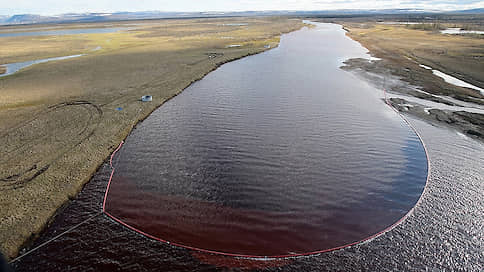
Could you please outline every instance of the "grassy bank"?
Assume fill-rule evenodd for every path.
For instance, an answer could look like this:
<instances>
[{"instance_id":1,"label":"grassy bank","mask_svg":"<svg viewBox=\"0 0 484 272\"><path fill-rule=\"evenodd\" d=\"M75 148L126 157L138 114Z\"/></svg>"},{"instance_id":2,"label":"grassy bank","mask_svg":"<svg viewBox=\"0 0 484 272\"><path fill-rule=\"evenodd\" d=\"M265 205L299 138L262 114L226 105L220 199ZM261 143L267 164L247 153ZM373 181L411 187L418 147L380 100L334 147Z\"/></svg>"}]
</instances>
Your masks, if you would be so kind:
<instances>
[{"instance_id":1,"label":"grassy bank","mask_svg":"<svg viewBox=\"0 0 484 272\"><path fill-rule=\"evenodd\" d=\"M146 21L133 30L115 33L3 38L0 47L0 63L8 63L59 56L78 54L87 54L78 58L35 65L9 76L0 78L0 181L0 250L10 258L16 256L20 248L34 238L45 226L58 208L75 196L103 161L129 133L139 120L146 118L157 107L223 63L267 50L266 45L277 46L280 34L296 30L302 26L302 22L285 18L233 18L229 19L203 19ZM153 95L153 102L144 103L139 98L146 94ZM248 23L240 26L226 25L235 23ZM119 22L113 26L123 26L127 23ZM229 48L234 43L242 46ZM75 29L75 24L66 26ZM97 28L101 24L91 24Z\"/></svg>"},{"instance_id":2,"label":"grassy bank","mask_svg":"<svg viewBox=\"0 0 484 272\"><path fill-rule=\"evenodd\" d=\"M462 35L445 35L438 32L439 25L402 25L386 25L367 19L343 20L332 21L342 24L347 32L346 35L359 42L365 47L369 49L370 53L383 60L370 62L365 60L357 59L348 60L343 68L356 72L371 82L376 87L436 102L454 106L470 103L476 107L482 107L484 103L484 96L477 90L456 86L448 83L420 65L426 65L479 87L484 88L484 48L481 37ZM436 109L426 110L424 106L413 103L403 99L393 99L392 103L396 108L433 123L451 127L471 137L484 141L484 130L483 115L478 113L472 114L461 111L440 110ZM442 25L449 25L449 22L441 21ZM403 106L412 104L412 107Z\"/></svg>"},{"instance_id":3,"label":"grassy bank","mask_svg":"<svg viewBox=\"0 0 484 272\"><path fill-rule=\"evenodd\" d=\"M457 35L444 35L437 32L409 28L405 26L393 26L377 24L351 23L345 25L350 31L348 35L370 50L372 54L387 61L388 65L396 75L401 76L413 84L421 86L428 92L435 94L449 95L462 100L468 100L468 97L483 98L478 91L457 87L446 83L438 77L434 76L424 68L418 66L420 64L427 65L479 87L484 88L484 48L481 39Z\"/></svg>"}]
</instances>

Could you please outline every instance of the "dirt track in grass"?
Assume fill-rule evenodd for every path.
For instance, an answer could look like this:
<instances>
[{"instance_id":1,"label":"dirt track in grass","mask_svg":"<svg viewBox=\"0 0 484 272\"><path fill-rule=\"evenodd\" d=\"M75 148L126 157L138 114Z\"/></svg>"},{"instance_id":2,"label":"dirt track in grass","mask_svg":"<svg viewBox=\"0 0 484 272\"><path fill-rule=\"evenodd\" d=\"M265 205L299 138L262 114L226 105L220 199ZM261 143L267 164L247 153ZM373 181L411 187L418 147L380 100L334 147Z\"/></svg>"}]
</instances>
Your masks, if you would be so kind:
<instances>
[{"instance_id":1,"label":"dirt track in grass","mask_svg":"<svg viewBox=\"0 0 484 272\"><path fill-rule=\"evenodd\" d=\"M105 159L128 134L137 122L145 118L165 101L181 92L185 88L222 64L245 56L262 52L277 45L281 34L302 28L302 21L283 18L257 18L200 19L141 21L134 29L112 33L53 36L33 36L1 38L0 49L0 64L3 64L77 54L87 54L78 58L34 65L8 76L0 78L0 203L0 251L10 258L15 257L21 247L31 242L46 225L59 208L75 196ZM140 97L147 94L153 95L153 102L142 103ZM83 24L78 27L104 27L103 23ZM133 22L115 22L114 27L121 27ZM76 28L76 24L65 24L60 28ZM244 23L244 25L227 25L227 23ZM15 27L0 27L1 31ZM234 43L242 46L229 48Z\"/></svg>"}]
</instances>

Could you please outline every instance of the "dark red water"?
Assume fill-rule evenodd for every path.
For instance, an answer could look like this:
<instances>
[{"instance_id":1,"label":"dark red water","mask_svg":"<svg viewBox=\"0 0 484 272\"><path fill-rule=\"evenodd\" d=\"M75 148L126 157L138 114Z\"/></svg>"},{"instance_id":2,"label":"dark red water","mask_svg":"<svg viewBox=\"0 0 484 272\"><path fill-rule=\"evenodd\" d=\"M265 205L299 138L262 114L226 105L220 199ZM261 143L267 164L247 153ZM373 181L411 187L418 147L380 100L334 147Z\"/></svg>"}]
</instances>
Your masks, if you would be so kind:
<instances>
[{"instance_id":1,"label":"dark red water","mask_svg":"<svg viewBox=\"0 0 484 272\"><path fill-rule=\"evenodd\" d=\"M247 270L280 271L483 271L482 251L484 214L482 196L484 192L483 173L484 145L451 131L413 119L411 121L423 136L430 154L431 174L423 199L411 215L401 225L370 241L329 253L297 258L268 260L251 260L207 254L176 247L147 238L123 226L100 213L105 189L111 170L108 164L104 164L82 191L56 218L53 222L28 250L35 247L95 215L93 219L19 259L12 264L16 271L243 271ZM393 196L386 190L387 200L395 199L404 191L409 182L401 182L400 175L389 175L394 191ZM155 190L138 190L134 191L139 197L134 201L141 202L141 197L161 195ZM164 199L206 202L201 198L165 195ZM373 194L367 194L366 200L375 199L374 203L366 202L369 209L377 210L382 202L380 197L369 198ZM131 188L136 183L128 179L119 179L118 188ZM363 89L348 90L357 94L369 87L357 79L350 76L351 81L356 81ZM384 110L384 114L393 121L399 120L393 112ZM365 223L367 218L356 217L352 226ZM380 169L396 167L388 160L380 165ZM401 201L388 201L386 205L382 205L383 211ZM147 218L144 210L139 210L134 218ZM412 159L402 167L412 173ZM338 28L327 32L342 36L342 30ZM351 137L353 124L349 123L346 137ZM369 142L365 137L353 141L362 144ZM410 155L413 149L402 148L402 153ZM375 110L382 110L380 101L375 101ZM331 62L331 56L327 56L318 62ZM350 166L338 168L340 173L345 173ZM132 199L125 198L123 206L127 206ZM333 192L337 200L345 195ZM406 135L414 136L401 124ZM284 49L286 36L284 36L280 50ZM267 212L271 209L263 208L256 213ZM174 182L172 187L180 186L184 184ZM333 40L324 36L329 45ZM235 208L223 204L224 209ZM364 175L371 177L371 170ZM160 163L155 169L163 169ZM146 199L148 203L158 200ZM323 232L316 236L325 236ZM327 165L329 158L322 165ZM361 53L361 48L356 50Z\"/></svg>"},{"instance_id":2,"label":"dark red water","mask_svg":"<svg viewBox=\"0 0 484 272\"><path fill-rule=\"evenodd\" d=\"M399 226L371 241L340 250L308 257L268 260L251 260L206 254L171 246L142 236L100 214L104 192L111 170L108 163L101 167L84 189L57 217L30 249L37 246L97 213L97 217L16 261L13 265L16 271L192 271L398 271L483 271L482 252L482 229L484 221L482 195L484 191L482 165L484 158L484 145L450 131L413 120L424 137L430 152L431 174L423 199L412 214Z\"/></svg>"},{"instance_id":3,"label":"dark red water","mask_svg":"<svg viewBox=\"0 0 484 272\"><path fill-rule=\"evenodd\" d=\"M116 168L106 202L106 211L125 223L155 237L187 246L226 253L262 256L292 255L334 248L361 240L385 229L400 219L415 205L423 190L427 175L427 160L422 144L409 126L381 100L381 93L339 68L341 61L349 57L365 56L364 50L346 37L339 26L326 24L285 35L279 48L259 55L224 65L187 89L156 111L133 131L115 157L114 164Z\"/></svg>"}]
</instances>

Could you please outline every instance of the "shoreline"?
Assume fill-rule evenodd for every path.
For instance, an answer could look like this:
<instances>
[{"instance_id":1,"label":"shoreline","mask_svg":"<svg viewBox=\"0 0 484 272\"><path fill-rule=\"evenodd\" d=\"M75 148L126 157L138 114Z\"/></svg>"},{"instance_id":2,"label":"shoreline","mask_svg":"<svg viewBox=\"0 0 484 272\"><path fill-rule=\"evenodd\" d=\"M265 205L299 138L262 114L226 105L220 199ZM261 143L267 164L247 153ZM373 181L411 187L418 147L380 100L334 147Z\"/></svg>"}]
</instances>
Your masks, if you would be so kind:
<instances>
[{"instance_id":1,"label":"shoreline","mask_svg":"<svg viewBox=\"0 0 484 272\"><path fill-rule=\"evenodd\" d=\"M425 181L422 192L414 206L410 209L400 218L385 228L360 240L342 245L332 248L302 253L293 253L281 255L252 255L226 252L195 247L185 244L178 243L158 237L152 235L143 231L136 227L111 214L105 210L106 199L108 194L115 169L112 164L112 159L124 143L128 136L121 141L116 149L105 162L111 166L111 173L104 195L102 202L102 213L121 226L149 239L155 241L160 242L164 244L205 254L213 254L216 256L230 257L246 259L252 259L258 261L284 259L289 258L308 257L317 255L346 249L350 247L360 245L371 241L398 227L405 222L407 218L413 215L415 210L422 202L428 190L427 187L429 183L431 170L430 157L425 142L415 126L413 125L395 105L392 101L382 101L398 115L401 119L417 137L424 151L427 169ZM343 25L343 29L347 34L349 32ZM218 69L222 64L211 71ZM361 44L362 48L368 49ZM309 27L316 27L314 24ZM172 97L172 98L181 93L181 92ZM351 60L352 59L348 59L344 62ZM349 37L351 40L357 41ZM203 79L203 77L197 80Z\"/></svg>"},{"instance_id":2,"label":"shoreline","mask_svg":"<svg viewBox=\"0 0 484 272\"><path fill-rule=\"evenodd\" d=\"M97 164L94 170L88 175L84 177L73 195L76 196L91 179L96 172L106 161L119 142L127 137L140 122L144 120L154 111L160 107L165 103L179 94L192 84L202 79L211 72L217 69L223 64L243 58L252 55L258 54L279 46L271 46L271 48L258 48L251 52L234 57L230 57L220 62L217 62L215 66L193 79L185 86L169 97L165 98L154 106L148 111L142 113L142 115L135 120L129 127L127 127L117 135L113 135L108 142L112 143L108 153L101 162ZM33 244L35 240L39 235L44 230L48 227L58 214L73 198L70 193L67 199L60 206L56 208L55 212L49 217L40 229L40 231L34 232L23 242L21 246L17 247L15 255L16 257L20 249L28 247ZM393 106L400 110L399 112L403 113L402 108L398 106L402 105L397 101L391 100ZM348 35L352 39L362 44L366 48L361 42ZM13 255L9 254L6 256L11 259ZM349 33L347 29L344 30Z\"/></svg>"},{"instance_id":3,"label":"shoreline","mask_svg":"<svg viewBox=\"0 0 484 272\"><path fill-rule=\"evenodd\" d=\"M244 58L245 57L265 52L266 50L263 51L245 55L237 58L226 61L220 64L206 73L205 75L200 78L195 79L191 82L179 92L176 93L162 102L162 103L158 105L147 114L141 118L135 121L135 124L128 130L126 135L123 136L121 142L125 140L131 133L136 127L136 126L147 118L156 110L162 106L167 102L180 94L187 88L194 83L202 79L208 74L218 68L222 65L229 62ZM55 212L48 220L48 222L43 226L41 231L36 234L36 237L32 237L26 241L21 245L17 251L16 255L12 257L7 255L8 261L19 256L21 251L32 246L45 229L49 227L50 225L60 213L62 213L63 209L68 206L73 199L69 198L68 201L64 202ZM110 157L112 153L112 151L96 168L87 178L87 182L83 182L76 195L79 194L92 178L93 174L94 175L104 163L109 162ZM115 146L114 151L117 146Z\"/></svg>"},{"instance_id":4,"label":"shoreline","mask_svg":"<svg viewBox=\"0 0 484 272\"><path fill-rule=\"evenodd\" d=\"M414 211L421 201L423 199L430 174L430 162L428 153L422 138L418 132L406 118L390 104L386 104L395 111L416 135L424 148L426 158L427 172L424 189L415 205L402 217L388 227L379 232L372 235L362 240L349 244L328 250L324 250L317 252L312 252L304 254L298 254L283 256L265 256L271 258L284 258L300 256L313 255L325 252L337 250L350 246L363 244L364 242L372 240L395 228L405 221ZM103 163L110 165L112 158L121 145L128 136L126 136L117 147L115 151L109 155ZM104 211L104 204L111 179L110 181L109 179L106 191L104 194L103 211L107 216L116 221L121 221ZM217 69L223 64L252 55L258 54L259 53L254 53L221 63L216 67L209 71L207 74ZM204 75L202 77L193 81L181 91L166 100L165 102L176 96L194 83L204 78ZM135 129L137 125L150 116L152 112L160 107L165 103L163 103L137 122L133 129ZM262 256L249 256L242 255L238 257L264 257ZM168 242L168 244L175 245L183 248L184 246ZM120 223L133 230L133 227L119 222ZM112 170L111 175L115 172L111 165ZM139 231L140 234L145 235L144 233ZM259 54L267 51L266 49ZM153 238L148 235L147 238ZM216 253L224 255L225 253ZM128 134L131 134L132 129ZM54 216L53 220L57 218ZM225 254L230 256L231 254Z\"/></svg>"},{"instance_id":5,"label":"shoreline","mask_svg":"<svg viewBox=\"0 0 484 272\"><path fill-rule=\"evenodd\" d=\"M144 111L142 115L133 120L130 125L112 137L107 140L107 142L119 142L127 138L131 132L135 129L138 124L144 120L165 103L178 95L194 83L202 79L208 74L226 63L238 60L246 57L264 52L278 47L280 42L280 37L284 34L301 29L306 25L302 24L287 32L283 31L280 35L273 36L262 40L267 40L271 46L258 48L260 47L245 48L234 52L230 52L230 56L225 55L222 60L217 60L213 66L199 74L195 74L191 80L181 88L170 96L165 97L161 100L155 100L158 102L149 102L153 103L148 111ZM96 165L88 174L83 177L76 187L73 195L69 194L68 198L59 205L47 218L42 220L40 227L35 228L27 238L20 241L15 242L15 246L0 244L0 249L7 259L11 260L21 255L22 251L27 249L33 245L38 237L42 234L62 211L82 190L92 178L92 177L104 164L117 146L116 144L109 147L108 151L100 162L96 163ZM276 43L271 41L277 39Z\"/></svg>"},{"instance_id":6,"label":"shoreline","mask_svg":"<svg viewBox=\"0 0 484 272\"><path fill-rule=\"evenodd\" d=\"M482 174L475 159L482 155L482 144L472 139L465 139L452 130L444 129L440 126L435 126L409 115L409 119L422 134L428 145L431 158L437 158L431 162L432 168L430 179L427 185L428 192L423 199L421 204L405 222L388 233L373 240L369 243L363 243L347 249L321 255L295 259L277 268L267 270L318 270L322 271L337 270L362 270L377 271L390 267L402 271L412 269L454 270L461 269L463 265L477 270L483 266L479 261L480 255L479 246L475 239L480 234L476 231L474 219L482 216L481 205L472 205L479 202L481 196L478 189ZM160 250L174 250L169 246L154 244L142 252L128 249L130 244L137 244L136 240L141 240L138 245L147 241L135 233L128 232L123 242L112 247L115 253L117 247L128 248L125 252L127 258L120 265L131 264L142 256L159 254ZM48 249L31 259L17 265L20 271L28 271L39 260L45 260ZM106 223L107 227L100 227L99 233L111 231L113 225L102 219L96 223ZM87 240L82 247L97 248L100 244ZM54 260L43 269L47 269L62 264L60 260ZM107 263L117 263L115 255ZM97 260L90 253L91 261ZM82 235L78 233L76 238L81 239ZM64 218L53 218L61 222ZM84 184L94 185L96 181ZM411 264L407 260L414 260ZM456 161L461 162L457 166Z\"/></svg>"},{"instance_id":7,"label":"shoreline","mask_svg":"<svg viewBox=\"0 0 484 272\"><path fill-rule=\"evenodd\" d=\"M427 142L431 158L440 157L441 159L431 161L431 170L430 179L427 185L428 192L423 198L421 203L405 221L391 231L368 242L330 253L300 258L292 258L278 269L296 271L317 270L321 271L340 270L352 271L363 268L370 271L377 271L387 267L395 267L399 270L405 270L409 268L407 261L411 258L417 260L411 264L413 268L424 269L428 267L443 270L458 269L460 264L466 260L470 266L478 264L479 249L468 235L476 232L471 220L465 220L469 215L461 211L467 211L473 216L481 215L479 207L464 199L478 200L480 196L478 191L472 189L478 186L480 173L471 162L482 150L482 144L469 139L464 139L451 131L434 126L410 116L409 119L422 134L423 139ZM129 257L120 262L120 266L131 264L147 254L157 256L163 252L175 253L182 261L193 262L193 255L162 243L152 243L143 236L131 231L126 231L113 221L103 216L99 216L86 226L58 239L50 246L60 246L85 237L86 232L90 232L94 226L99 226L99 234L90 237L102 237L111 233L113 228L122 233L123 238L118 245L107 245L102 249L116 251L121 246ZM105 189L111 170L107 161L97 173L98 178L88 183L86 190L80 194L80 199L73 200L73 205L67 207L65 216L56 218L52 228L48 229L39 242L45 241L54 237L60 232L90 217L99 209L103 196L101 191ZM11 265L19 271L28 271L40 261L44 261L50 255L48 246ZM87 263L74 267L78 270L84 270L101 261L95 254L81 253ZM70 249L78 250L87 249L96 250L104 244L98 240L88 239L83 246L77 245ZM457 159L464 159L466 168L458 171L462 176L461 182L455 184L455 169L451 166ZM60 258L53 258L42 270L47 271L64 264ZM80 207L90 203L97 203L78 217L73 216ZM471 154L453 148L462 144L470 145ZM116 254L101 260L110 263L119 263ZM445 262L450 255L443 254L449 250L457 253L451 256L452 262ZM450 242L445 248L440 247L444 239ZM179 268L175 271L190 271L190 267ZM77 258L73 252L65 256ZM167 261L162 263L170 266L173 262ZM96 198L89 197L91 193L96 193ZM390 258L387 252L395 252ZM195 260L195 264L203 264L203 260L199 262ZM267 268L275 272L278 268ZM423 254L430 258L420 258ZM462 195L466 191L471 195ZM355 259L355 254L362 257ZM466 246L461 246L464 241Z\"/></svg>"},{"instance_id":8,"label":"shoreline","mask_svg":"<svg viewBox=\"0 0 484 272\"><path fill-rule=\"evenodd\" d=\"M341 68L350 72L361 78L378 89L385 89L387 93L390 97L388 102L401 114L408 114L414 117L432 124L447 127L457 131L471 138L484 142L484 114L479 113L474 110L466 111L466 107L470 105L479 111L484 111L484 101L476 92L476 98L469 96L464 96L456 92L455 97L439 94L439 91L430 91L425 87L441 79L427 71L422 71L414 72L421 74L416 79L414 75L406 75L399 70L406 70L408 66L413 65L420 66L416 60L407 57L407 63L400 65L393 60L389 60L385 54L381 54L378 50L373 48L374 45L365 43L356 36L351 34L351 30L345 29L346 36L359 43L368 50L371 55L381 59L374 61L369 61L365 59L350 59L346 60ZM405 96L418 98L420 102L429 101L442 104L446 106L462 107L454 110L427 106L422 103L415 102L400 96L400 94ZM462 88L457 86L450 86L454 89ZM338 23L345 28L347 28L344 24ZM394 56L397 58L406 56ZM436 90L438 87L431 86Z\"/></svg>"}]
</instances>

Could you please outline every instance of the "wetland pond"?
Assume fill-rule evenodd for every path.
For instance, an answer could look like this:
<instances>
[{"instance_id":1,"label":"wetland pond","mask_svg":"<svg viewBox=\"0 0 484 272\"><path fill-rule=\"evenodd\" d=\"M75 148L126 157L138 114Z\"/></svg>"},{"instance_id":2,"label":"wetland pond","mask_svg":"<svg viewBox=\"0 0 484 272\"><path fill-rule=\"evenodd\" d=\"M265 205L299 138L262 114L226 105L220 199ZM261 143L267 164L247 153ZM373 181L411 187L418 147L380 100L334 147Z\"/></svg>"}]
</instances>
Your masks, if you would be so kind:
<instances>
[{"instance_id":1,"label":"wetland pond","mask_svg":"<svg viewBox=\"0 0 484 272\"><path fill-rule=\"evenodd\" d=\"M121 221L152 236L185 246L227 253L262 256L293 255L334 248L362 240L387 228L405 216L417 203L425 187L427 175L427 156L419 138L400 116L382 101L382 92L340 68L342 62L350 58L370 58L365 48L347 37L339 25L316 23L315 28L306 28L282 36L279 48L225 64L188 88L155 111L134 129L113 159L115 170L106 200L106 211Z\"/></svg>"},{"instance_id":2,"label":"wetland pond","mask_svg":"<svg viewBox=\"0 0 484 272\"><path fill-rule=\"evenodd\" d=\"M113 27L109 28L92 28L70 29L46 30L45 28L39 31L30 31L36 28L32 28L27 31L20 31L23 29L19 29L19 32L6 31L0 32L0 38L13 37L36 36L53 36L70 35L87 34L112 33L120 31L125 31L135 29L128 27Z\"/></svg>"},{"instance_id":3,"label":"wetland pond","mask_svg":"<svg viewBox=\"0 0 484 272\"><path fill-rule=\"evenodd\" d=\"M42 59L28 61L15 63L11 63L0 65L5 67L5 73L1 74L0 73L0 77L2 77L10 75L15 73L25 68L33 65L47 62L54 61L69 59L84 56L84 54L76 54L78 55L73 55L67 56L57 57Z\"/></svg>"}]
</instances>

